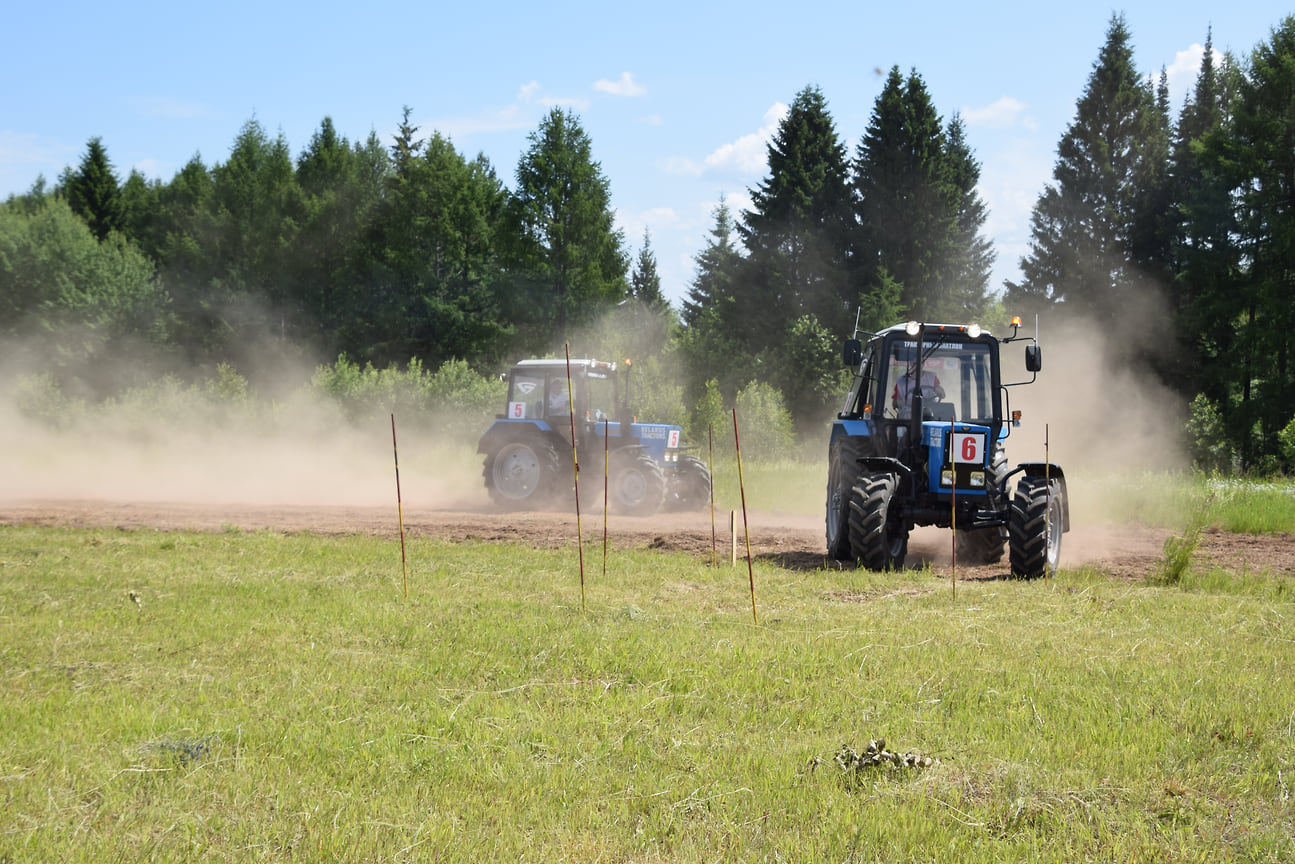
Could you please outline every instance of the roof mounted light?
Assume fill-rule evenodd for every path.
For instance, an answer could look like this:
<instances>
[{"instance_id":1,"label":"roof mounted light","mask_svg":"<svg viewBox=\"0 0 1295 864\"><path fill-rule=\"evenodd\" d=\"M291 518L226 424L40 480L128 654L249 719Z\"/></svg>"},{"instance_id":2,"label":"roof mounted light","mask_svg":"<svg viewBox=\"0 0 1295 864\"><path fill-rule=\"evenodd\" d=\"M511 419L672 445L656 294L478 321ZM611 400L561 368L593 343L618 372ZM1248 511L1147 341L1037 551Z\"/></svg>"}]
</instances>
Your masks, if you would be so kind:
<instances>
[{"instance_id":1,"label":"roof mounted light","mask_svg":"<svg viewBox=\"0 0 1295 864\"><path fill-rule=\"evenodd\" d=\"M918 335L920 327L920 323L916 321L910 321L906 324L905 331L909 336L914 336Z\"/></svg>"},{"instance_id":2,"label":"roof mounted light","mask_svg":"<svg viewBox=\"0 0 1295 864\"><path fill-rule=\"evenodd\" d=\"M977 323L972 323L967 329L968 335L972 338L978 338L982 333L982 327Z\"/></svg>"}]
</instances>

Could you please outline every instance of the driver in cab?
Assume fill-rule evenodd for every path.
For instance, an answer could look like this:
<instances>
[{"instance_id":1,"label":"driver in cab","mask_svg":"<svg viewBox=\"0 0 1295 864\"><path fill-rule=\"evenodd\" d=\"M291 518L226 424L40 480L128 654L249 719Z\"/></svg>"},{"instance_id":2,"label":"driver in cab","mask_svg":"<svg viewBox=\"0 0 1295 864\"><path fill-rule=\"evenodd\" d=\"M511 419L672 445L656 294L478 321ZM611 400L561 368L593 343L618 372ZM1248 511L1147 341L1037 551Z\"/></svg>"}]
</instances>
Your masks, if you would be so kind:
<instances>
[{"instance_id":1,"label":"driver in cab","mask_svg":"<svg viewBox=\"0 0 1295 864\"><path fill-rule=\"evenodd\" d=\"M911 398L915 382L916 367L909 367L906 373L897 379L895 385L892 396L892 404L897 409L899 418L908 418L911 414ZM934 398L941 401L945 396L945 391L938 378L934 372L928 369L921 372L921 394L924 400Z\"/></svg>"}]
</instances>

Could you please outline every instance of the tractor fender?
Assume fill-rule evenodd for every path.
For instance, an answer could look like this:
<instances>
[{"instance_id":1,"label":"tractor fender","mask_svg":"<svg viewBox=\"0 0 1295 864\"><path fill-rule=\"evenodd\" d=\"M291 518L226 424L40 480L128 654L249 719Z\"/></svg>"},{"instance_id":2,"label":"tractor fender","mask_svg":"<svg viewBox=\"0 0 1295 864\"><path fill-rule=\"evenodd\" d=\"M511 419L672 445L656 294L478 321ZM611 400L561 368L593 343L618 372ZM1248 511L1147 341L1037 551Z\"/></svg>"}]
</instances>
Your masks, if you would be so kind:
<instances>
[{"instance_id":1,"label":"tractor fender","mask_svg":"<svg viewBox=\"0 0 1295 864\"><path fill-rule=\"evenodd\" d=\"M857 461L860 466L872 471L889 472L906 477L911 476L913 472L911 468L895 458L882 456L864 456Z\"/></svg>"},{"instance_id":2,"label":"tractor fender","mask_svg":"<svg viewBox=\"0 0 1295 864\"><path fill-rule=\"evenodd\" d=\"M1070 532L1070 518L1067 483L1065 478L1063 469L1055 463L1033 462L1019 463L1016 468L1006 473L1001 480L1004 500L1006 496L1007 479L1016 474L1022 473L1028 476L1056 480L1060 488L1063 532Z\"/></svg>"},{"instance_id":3,"label":"tractor fender","mask_svg":"<svg viewBox=\"0 0 1295 864\"><path fill-rule=\"evenodd\" d=\"M531 437L550 437L555 434L553 428L544 420L495 420L479 440L477 453L489 453L504 442Z\"/></svg>"}]
</instances>

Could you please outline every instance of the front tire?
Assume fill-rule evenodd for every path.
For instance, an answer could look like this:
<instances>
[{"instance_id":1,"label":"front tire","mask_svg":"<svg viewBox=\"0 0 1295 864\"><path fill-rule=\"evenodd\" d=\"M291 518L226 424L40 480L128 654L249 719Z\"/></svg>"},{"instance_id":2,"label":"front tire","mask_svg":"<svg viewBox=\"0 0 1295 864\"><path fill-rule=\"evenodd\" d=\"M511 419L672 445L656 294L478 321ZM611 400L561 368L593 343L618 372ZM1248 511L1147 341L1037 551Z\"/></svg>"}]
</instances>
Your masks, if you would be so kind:
<instances>
[{"instance_id":1,"label":"front tire","mask_svg":"<svg viewBox=\"0 0 1295 864\"><path fill-rule=\"evenodd\" d=\"M857 445L847 437L842 437L831 449L829 456L829 472L826 496L826 545L828 558L843 561L853 559L849 528L850 498L857 474Z\"/></svg>"},{"instance_id":2,"label":"front tire","mask_svg":"<svg viewBox=\"0 0 1295 864\"><path fill-rule=\"evenodd\" d=\"M612 455L610 478L610 503L618 513L636 516L649 516L655 514L662 506L665 495L665 479L661 468L649 453L638 451L616 453Z\"/></svg>"},{"instance_id":3,"label":"front tire","mask_svg":"<svg viewBox=\"0 0 1295 864\"><path fill-rule=\"evenodd\" d=\"M1024 476L1018 482L1011 506L1009 533L1010 562L1013 576L1026 579L1035 579L1057 572L1063 528L1062 505L1060 486L1055 482L1048 484L1039 476Z\"/></svg>"},{"instance_id":4,"label":"front tire","mask_svg":"<svg viewBox=\"0 0 1295 864\"><path fill-rule=\"evenodd\" d=\"M695 455L682 455L676 463L671 477L667 499L668 508L673 511L692 511L704 509L710 500L712 492L712 481L710 473L703 461Z\"/></svg>"},{"instance_id":5,"label":"front tire","mask_svg":"<svg viewBox=\"0 0 1295 864\"><path fill-rule=\"evenodd\" d=\"M852 554L861 565L870 570L881 571L902 568L907 550L908 530L895 507L896 475L887 473L864 474L852 489L849 501L849 537Z\"/></svg>"}]
</instances>

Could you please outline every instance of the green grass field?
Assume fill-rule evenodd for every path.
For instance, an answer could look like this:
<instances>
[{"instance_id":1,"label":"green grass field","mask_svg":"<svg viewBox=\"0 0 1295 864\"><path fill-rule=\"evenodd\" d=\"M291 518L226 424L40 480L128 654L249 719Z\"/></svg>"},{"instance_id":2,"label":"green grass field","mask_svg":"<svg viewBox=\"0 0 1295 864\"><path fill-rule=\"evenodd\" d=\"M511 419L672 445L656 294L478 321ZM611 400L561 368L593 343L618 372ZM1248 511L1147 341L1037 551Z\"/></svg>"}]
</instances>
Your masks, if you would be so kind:
<instances>
[{"instance_id":1,"label":"green grass field","mask_svg":"<svg viewBox=\"0 0 1295 864\"><path fill-rule=\"evenodd\" d=\"M399 546L384 539L3 527L0 542L0 861L609 861L1274 862L1295 860L1295 624L1295 587L1283 575L1192 573L1171 587L1111 580L1096 570L1063 570L1056 581L947 583L927 573L797 572L756 562L754 624L746 567L713 569L685 555L614 553L605 578L593 543L583 604L575 550L539 551L505 545L410 542L409 598L403 596ZM939 760L930 767L841 769L833 757L845 746L861 751L874 739Z\"/></svg>"}]
</instances>

